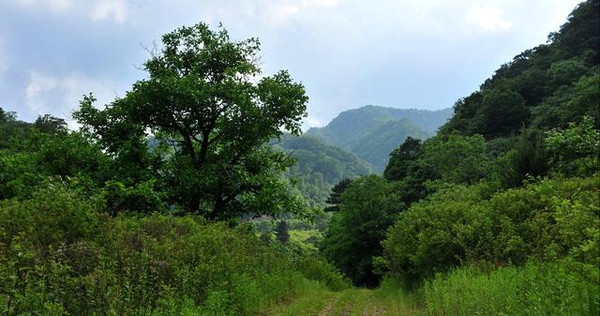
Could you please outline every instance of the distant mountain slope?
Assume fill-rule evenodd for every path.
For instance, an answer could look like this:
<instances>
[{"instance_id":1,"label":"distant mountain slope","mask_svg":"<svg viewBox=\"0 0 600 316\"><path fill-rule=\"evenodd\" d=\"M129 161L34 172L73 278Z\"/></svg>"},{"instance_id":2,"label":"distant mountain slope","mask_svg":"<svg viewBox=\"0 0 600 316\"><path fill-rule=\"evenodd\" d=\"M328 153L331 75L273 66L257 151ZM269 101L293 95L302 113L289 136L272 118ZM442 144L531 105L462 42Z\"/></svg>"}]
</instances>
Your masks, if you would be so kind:
<instances>
[{"instance_id":1,"label":"distant mountain slope","mask_svg":"<svg viewBox=\"0 0 600 316\"><path fill-rule=\"evenodd\" d=\"M452 109L433 111L410 109L400 109L370 105L361 108L345 111L341 113L326 126L321 128L311 128L305 134L321 138L331 144L348 150L375 166L378 172L382 172L388 161L389 153L403 142L408 136L424 139L434 133L437 128L445 123L452 113Z\"/></svg>"},{"instance_id":2,"label":"distant mountain slope","mask_svg":"<svg viewBox=\"0 0 600 316\"><path fill-rule=\"evenodd\" d=\"M318 138L307 135L303 135L299 137L288 135L284 135L280 141L274 141L274 146L288 152L297 159L296 165L290 168L289 175L298 179L298 187L305 197L311 202L312 206L324 207L332 186L341 180L348 178L355 178L359 176L374 173L374 167L359 158L354 154L338 147L330 145Z\"/></svg>"}]
</instances>

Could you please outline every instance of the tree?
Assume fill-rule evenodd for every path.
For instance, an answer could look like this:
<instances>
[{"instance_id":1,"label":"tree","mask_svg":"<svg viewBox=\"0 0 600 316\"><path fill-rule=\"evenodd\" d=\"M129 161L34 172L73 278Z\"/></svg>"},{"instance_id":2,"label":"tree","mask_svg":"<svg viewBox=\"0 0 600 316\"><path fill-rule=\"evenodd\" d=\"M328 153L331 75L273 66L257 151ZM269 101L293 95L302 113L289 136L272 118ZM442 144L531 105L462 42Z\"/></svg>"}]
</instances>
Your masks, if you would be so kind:
<instances>
[{"instance_id":1,"label":"tree","mask_svg":"<svg viewBox=\"0 0 600 316\"><path fill-rule=\"evenodd\" d=\"M373 272L373 258L382 254L382 248L380 243L385 237L386 229L395 222L399 212L404 206L393 188L384 178L374 175L354 179L342 194L342 201L340 205L340 211L333 215L326 237L323 242L323 250L326 258L332 262L357 285L376 286L381 278Z\"/></svg>"},{"instance_id":2,"label":"tree","mask_svg":"<svg viewBox=\"0 0 600 316\"><path fill-rule=\"evenodd\" d=\"M510 135L511 132L515 132L528 123L530 116L529 110L525 105L525 101L520 94L509 89L500 87L489 91L484 95L481 108L476 118L479 132L487 139Z\"/></svg>"},{"instance_id":3,"label":"tree","mask_svg":"<svg viewBox=\"0 0 600 316\"><path fill-rule=\"evenodd\" d=\"M58 118L53 116L49 114L45 114L44 116L39 116L34 123L34 126L39 130L44 133L51 134L63 134L67 132L68 128L67 124L64 119Z\"/></svg>"},{"instance_id":4,"label":"tree","mask_svg":"<svg viewBox=\"0 0 600 316\"><path fill-rule=\"evenodd\" d=\"M281 71L272 76L263 77L259 65L259 41L253 38L241 41L231 41L224 27L212 32L206 24L200 23L190 27L182 27L162 37L163 48L159 53L154 53L144 66L150 77L136 82L124 98L115 100L103 110L94 109L92 96L85 98L75 116L89 134L99 139L107 151L116 157L131 156L127 161L136 161L143 168L158 168L154 171L168 190L170 200L188 212L199 213L209 218L220 219L235 217L247 212L272 213L297 211L298 201L287 194L286 183L279 174L292 163L289 157L264 145L271 139L280 136L286 131L297 136L300 132L300 120L306 113L307 96L302 84L294 82L287 71ZM159 155L165 164L161 166L151 165L145 140L150 133L154 136L162 149Z\"/></svg>"},{"instance_id":5,"label":"tree","mask_svg":"<svg viewBox=\"0 0 600 316\"><path fill-rule=\"evenodd\" d=\"M353 180L347 178L340 181L331 189L331 193L326 202L329 206L325 207L325 211L330 212L334 212L339 211L339 205L341 204L342 200L341 196L348 186Z\"/></svg>"},{"instance_id":6,"label":"tree","mask_svg":"<svg viewBox=\"0 0 600 316\"><path fill-rule=\"evenodd\" d=\"M407 176L409 172L409 167L411 163L421 155L421 140L410 137L407 137L403 144L390 153L389 162L384 171L384 177L388 180L399 180Z\"/></svg>"},{"instance_id":7,"label":"tree","mask_svg":"<svg viewBox=\"0 0 600 316\"><path fill-rule=\"evenodd\" d=\"M278 241L282 242L280 243L285 243L289 242L290 237L289 232L289 228L286 221L284 220L280 220L282 221L279 221L274 231Z\"/></svg>"}]
</instances>

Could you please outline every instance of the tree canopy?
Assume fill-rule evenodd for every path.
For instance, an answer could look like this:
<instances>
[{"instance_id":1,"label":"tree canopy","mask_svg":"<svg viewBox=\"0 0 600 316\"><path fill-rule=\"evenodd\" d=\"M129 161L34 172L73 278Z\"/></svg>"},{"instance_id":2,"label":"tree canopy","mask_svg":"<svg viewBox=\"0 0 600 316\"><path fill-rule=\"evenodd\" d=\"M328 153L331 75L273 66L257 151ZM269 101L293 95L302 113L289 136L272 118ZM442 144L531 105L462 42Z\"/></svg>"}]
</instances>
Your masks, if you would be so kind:
<instances>
[{"instance_id":1,"label":"tree canopy","mask_svg":"<svg viewBox=\"0 0 600 316\"><path fill-rule=\"evenodd\" d=\"M288 157L264 145L270 140L285 133L300 134L300 119L306 115L307 96L302 84L294 82L287 71L281 71L272 76L263 76L259 64L259 40L252 38L241 41L232 41L224 27L212 32L206 24L201 23L190 27L182 27L162 37L162 50L153 53L144 66L150 77L135 83L125 97L114 101L101 110L94 108L92 95L85 98L75 116L89 135L99 140L105 150L117 159L134 162L132 167L151 170L168 190L169 201L189 212L202 214L209 218L230 218L250 211L262 213L294 212L297 207L286 191L286 185L279 174L292 163ZM157 145L150 151L146 143L148 135L153 135ZM134 182L144 180L143 177L128 179Z\"/></svg>"}]
</instances>

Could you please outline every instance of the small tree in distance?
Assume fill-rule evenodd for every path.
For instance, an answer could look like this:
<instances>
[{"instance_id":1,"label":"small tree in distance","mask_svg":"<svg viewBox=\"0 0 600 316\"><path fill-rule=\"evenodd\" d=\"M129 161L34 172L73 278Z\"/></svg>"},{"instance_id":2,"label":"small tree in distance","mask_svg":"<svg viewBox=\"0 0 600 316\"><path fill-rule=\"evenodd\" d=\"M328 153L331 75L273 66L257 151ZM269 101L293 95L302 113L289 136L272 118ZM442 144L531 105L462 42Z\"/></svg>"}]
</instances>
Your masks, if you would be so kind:
<instances>
[{"instance_id":1,"label":"small tree in distance","mask_svg":"<svg viewBox=\"0 0 600 316\"><path fill-rule=\"evenodd\" d=\"M288 243L290 238L289 232L289 228L286 221L284 220L280 220L282 221L279 221L275 229L275 233L277 237L278 240L282 243Z\"/></svg>"}]
</instances>

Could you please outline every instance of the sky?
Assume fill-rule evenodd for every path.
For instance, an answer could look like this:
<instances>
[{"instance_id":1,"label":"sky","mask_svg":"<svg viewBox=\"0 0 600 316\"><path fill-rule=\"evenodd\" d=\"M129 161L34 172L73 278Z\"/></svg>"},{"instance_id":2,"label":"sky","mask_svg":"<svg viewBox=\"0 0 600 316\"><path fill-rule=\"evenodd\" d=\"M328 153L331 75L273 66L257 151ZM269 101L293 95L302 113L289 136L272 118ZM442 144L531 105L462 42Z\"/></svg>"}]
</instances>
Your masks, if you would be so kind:
<instances>
[{"instance_id":1,"label":"sky","mask_svg":"<svg viewBox=\"0 0 600 316\"><path fill-rule=\"evenodd\" d=\"M580 0L246 0L0 0L0 108L17 112L18 119L32 121L46 113L65 119L72 128L78 126L70 118L83 94L94 93L100 107L125 94L137 80L147 78L140 66L150 57L146 49L160 43L160 36L181 26L203 22L215 29L221 22L235 41L257 36L261 43L261 65L265 75L271 75L281 69L287 69L295 80L303 83L310 99L304 128L325 125L342 111L371 104L399 108L441 109L453 106L455 101L470 94L503 63L507 63L520 52L546 42L548 33L557 31Z\"/></svg>"}]
</instances>

